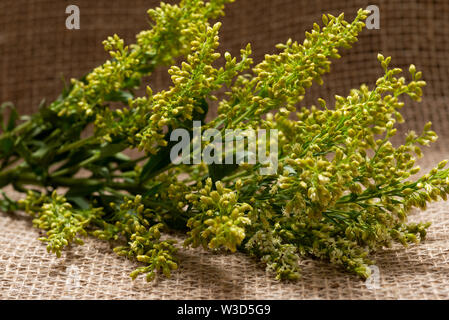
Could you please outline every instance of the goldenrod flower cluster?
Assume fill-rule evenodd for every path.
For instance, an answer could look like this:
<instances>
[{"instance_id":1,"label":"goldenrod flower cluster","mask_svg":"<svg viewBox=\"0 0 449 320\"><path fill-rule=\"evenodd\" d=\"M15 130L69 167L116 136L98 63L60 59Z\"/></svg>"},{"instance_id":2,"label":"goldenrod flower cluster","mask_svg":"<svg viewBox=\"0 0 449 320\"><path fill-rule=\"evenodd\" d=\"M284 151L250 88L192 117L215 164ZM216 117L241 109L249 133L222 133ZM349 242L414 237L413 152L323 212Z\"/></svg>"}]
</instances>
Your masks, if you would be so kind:
<instances>
[{"instance_id":1,"label":"goldenrod flower cluster","mask_svg":"<svg viewBox=\"0 0 449 320\"><path fill-rule=\"evenodd\" d=\"M301 258L313 257L326 260L364 278L370 275L371 254L396 242L405 246L422 241L426 234L429 223L407 223L407 214L414 208L425 209L429 202L447 198L449 191L449 171L444 160L420 178L416 159L422 156L422 146L426 146L438 139L429 122L421 133L409 132L401 145L392 144L391 138L397 134L397 124L405 121L401 115L405 95L419 102L425 83L413 64L405 77L400 69L391 66L391 58L378 54L378 60L385 73L372 88L365 85L350 91L346 97L337 96L333 107L320 98L315 106L296 108L313 83L322 84L322 74L330 71L331 59L340 58L338 49L352 47L362 29L368 13L360 9L352 22L345 21L344 16L322 15L322 26L315 23L302 44L291 40L277 46L279 53L266 55L264 60L252 67L251 46L246 46L237 58L226 52L220 68L219 37L220 22L210 26L208 21L223 14L224 5L232 0L184 0L178 5L162 4L148 13L153 22L152 29L139 33L136 44L128 46L115 34L103 43L112 58L81 79L73 81L57 100L30 117L20 119L14 109L0 137L0 186L12 185L17 191L28 195L17 203L5 195L0 204L2 210L24 210L34 217L34 225L45 230L49 250L60 256L63 248L75 243L82 244L81 237L89 234L114 244L116 253L142 264L130 275L133 279L144 273L150 282L159 272L167 276L178 268L177 245L163 232L174 231L185 233L184 246L202 247L208 250L242 251L261 260L278 279L299 279ZM169 155L174 145L169 136L176 129L184 129L192 134L194 121L201 123L201 129L215 129L225 136L228 129L272 129L278 132L278 171L262 176L260 163L175 165ZM157 65L170 65L171 87L156 93L148 86L145 96L139 97L133 93L141 84L142 77L149 75ZM218 104L218 117L206 123L205 115L220 89L227 95ZM141 150L141 156L132 159L121 152L129 148ZM86 138L81 134L91 124L96 130ZM209 141L202 141L202 151ZM183 59L175 65L175 58Z\"/></svg>"},{"instance_id":2,"label":"goldenrod flower cluster","mask_svg":"<svg viewBox=\"0 0 449 320\"><path fill-rule=\"evenodd\" d=\"M200 189L198 193L193 193L186 195L186 199L192 204L194 216L187 221L187 225L190 229L185 245L191 245L194 247L201 245L206 248L216 249L222 247L228 248L231 252L235 252L238 245L240 245L245 237L245 231L244 226L252 223L247 216L247 212L252 210L252 207L246 203L238 203L238 188L235 192L224 187L220 181L215 182L215 190L212 190L212 180L208 178L204 187Z\"/></svg>"},{"instance_id":3,"label":"goldenrod flower cluster","mask_svg":"<svg viewBox=\"0 0 449 320\"><path fill-rule=\"evenodd\" d=\"M90 210L78 210L74 211L72 205L63 197L54 192L49 197L43 194L39 194L30 191L25 199L19 201L19 203L25 211L34 217L33 221L33 225L40 229L47 230L46 236L38 239L48 243L46 251L55 253L59 258L63 248L73 243L82 245L84 243L80 236L87 236L86 227L95 219L99 219L103 211L99 208L93 208Z\"/></svg>"}]
</instances>

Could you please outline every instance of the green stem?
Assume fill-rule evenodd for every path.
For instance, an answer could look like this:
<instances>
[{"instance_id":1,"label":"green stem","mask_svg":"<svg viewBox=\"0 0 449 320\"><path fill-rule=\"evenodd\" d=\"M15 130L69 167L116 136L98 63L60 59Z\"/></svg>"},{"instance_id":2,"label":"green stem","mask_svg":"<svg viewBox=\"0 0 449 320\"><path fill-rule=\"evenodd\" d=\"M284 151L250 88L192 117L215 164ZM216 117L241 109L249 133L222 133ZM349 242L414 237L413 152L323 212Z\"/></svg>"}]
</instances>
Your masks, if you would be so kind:
<instances>
[{"instance_id":1,"label":"green stem","mask_svg":"<svg viewBox=\"0 0 449 320\"><path fill-rule=\"evenodd\" d=\"M95 136L91 136L91 137L74 142L65 146L62 146L57 152L58 155L63 153L67 151L70 151L74 149L78 148L87 144L93 144L101 142L99 138Z\"/></svg>"}]
</instances>

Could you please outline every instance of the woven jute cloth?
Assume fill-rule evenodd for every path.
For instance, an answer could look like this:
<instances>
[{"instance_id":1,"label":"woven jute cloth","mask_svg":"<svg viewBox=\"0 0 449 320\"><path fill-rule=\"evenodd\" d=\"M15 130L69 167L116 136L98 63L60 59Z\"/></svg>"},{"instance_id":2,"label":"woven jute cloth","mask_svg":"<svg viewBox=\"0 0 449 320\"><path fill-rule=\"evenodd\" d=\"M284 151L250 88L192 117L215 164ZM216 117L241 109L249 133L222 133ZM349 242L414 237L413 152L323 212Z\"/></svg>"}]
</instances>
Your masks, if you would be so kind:
<instances>
[{"instance_id":1,"label":"woven jute cloth","mask_svg":"<svg viewBox=\"0 0 449 320\"><path fill-rule=\"evenodd\" d=\"M70 247L59 260L46 252L45 245L36 239L43 234L32 226L30 218L21 213L0 213L0 299L449 299L449 210L447 202L431 204L426 212L416 211L411 214L410 221L432 221L426 242L406 248L397 245L374 255L378 281L372 286L326 262L302 258L302 279L293 283L275 281L260 263L242 254L211 253L200 249L179 249L180 268L169 280L162 277L149 284L142 277L132 282L128 275L138 264L115 255L107 242L87 238L85 245ZM382 71L376 59L378 51L392 58L392 64L405 69L412 63L422 70L428 85L424 91L424 100L420 105L407 100L403 112L406 122L399 127L398 142L409 129L420 131L425 122L432 121L440 139L431 149L426 149L424 159L420 162L424 172L449 155L449 41L449 0L385 0L381 1L331 0L239 0L227 7L221 32L221 47L235 55L250 41L253 48L255 62L261 61L265 53L275 52L274 45L290 38L301 41L314 22L320 21L322 13L338 14L344 12L349 20L357 10L373 4L380 8L380 30L365 30L354 48L343 52L343 58L333 63L331 74L324 76L325 85L312 87L303 105L315 104L318 97L323 97L332 103L334 94L347 95L350 89L365 83L372 86ZM13 101L24 115L34 112L43 98L51 102L63 88L62 78L80 77L108 58L101 46L102 40L115 32L131 44L137 32L148 27L145 11L159 4L157 0L120 0L76 1L81 13L81 30L65 29L65 8L72 2L51 0L1 0L0 5L0 101ZM169 83L165 68L159 68L147 81L155 90L167 87ZM10 190L5 189L11 197L18 196ZM182 236L174 235L182 244Z\"/></svg>"}]
</instances>

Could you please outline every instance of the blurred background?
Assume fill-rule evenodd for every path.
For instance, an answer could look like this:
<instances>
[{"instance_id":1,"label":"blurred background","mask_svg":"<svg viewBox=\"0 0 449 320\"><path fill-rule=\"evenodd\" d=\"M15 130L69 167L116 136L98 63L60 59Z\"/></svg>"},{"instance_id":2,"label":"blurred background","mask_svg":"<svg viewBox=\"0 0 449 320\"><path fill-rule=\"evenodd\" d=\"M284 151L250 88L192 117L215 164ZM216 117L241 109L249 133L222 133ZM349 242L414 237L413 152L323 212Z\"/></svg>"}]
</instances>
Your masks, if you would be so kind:
<instances>
[{"instance_id":1,"label":"blurred background","mask_svg":"<svg viewBox=\"0 0 449 320\"><path fill-rule=\"evenodd\" d=\"M446 152L444 140L449 138L449 20L449 0L383 0L369 1L347 0L238 0L227 6L221 32L221 51L229 51L235 56L249 41L252 45L255 63L261 61L266 53L275 53L275 44L291 39L302 41L306 30L310 30L314 22L321 22L322 13L339 14L343 11L347 19L353 19L358 8L376 5L380 10L380 29L364 30L358 43L350 50L344 50L342 59L333 62L331 73L324 76L324 86L313 85L302 105L315 104L318 97L323 97L332 103L334 94L347 95L351 88L358 87L363 83L373 85L382 72L376 58L378 52L392 57L392 65L406 69L412 63L422 70L428 85L425 89L423 102L418 104L408 100L403 112L407 122L403 129L419 129L428 121L432 121L440 139L434 151ZM138 32L149 27L146 9L160 5L158 0L69 0L0 0L0 101L12 101L22 113L32 113L44 98L49 102L56 98L63 88L63 79L82 76L109 58L101 43L108 36L116 33L129 44L133 43ZM67 18L66 7L71 4L77 5L80 10L80 30L68 30L64 24ZM146 81L155 90L166 88L170 83L165 68L160 68ZM173 4L178 1L165 1Z\"/></svg>"}]
</instances>

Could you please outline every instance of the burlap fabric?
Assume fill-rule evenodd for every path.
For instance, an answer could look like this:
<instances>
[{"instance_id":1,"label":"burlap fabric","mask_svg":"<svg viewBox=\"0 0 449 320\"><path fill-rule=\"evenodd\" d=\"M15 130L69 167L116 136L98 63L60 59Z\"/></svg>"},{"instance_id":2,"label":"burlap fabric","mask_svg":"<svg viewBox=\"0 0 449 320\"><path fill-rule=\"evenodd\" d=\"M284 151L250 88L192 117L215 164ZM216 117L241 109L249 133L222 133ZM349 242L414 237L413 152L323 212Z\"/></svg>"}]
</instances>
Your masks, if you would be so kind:
<instances>
[{"instance_id":1,"label":"burlap fabric","mask_svg":"<svg viewBox=\"0 0 449 320\"><path fill-rule=\"evenodd\" d=\"M21 214L11 215L0 212L0 298L8 299L283 299L449 299L449 211L447 203L436 203L424 212L414 212L412 220L434 222L425 243L405 249L397 246L376 254L376 263L380 272L380 288L368 289L364 282L322 261L302 260L303 278L297 283L280 283L272 279L257 262L241 254L215 254L199 250L180 249L180 270L170 279L163 278L149 284L140 278L132 283L128 275L137 264L116 256L107 243L92 239L86 240L86 245L73 247L59 260L46 252L45 245L37 241L40 232L32 227L30 219ZM357 8L375 4L380 7L380 30L365 30L355 48L344 52L343 58L333 64L332 72L324 78L325 86L314 86L303 104L310 105L320 96L331 101L333 94L346 95L349 89L362 83L373 84L381 72L376 59L377 52L392 56L393 65L405 68L413 62L423 72L427 85L423 104L407 103L403 113L407 121L400 130L420 129L425 122L432 121L440 137L439 142L427 151L422 166L428 168L449 155L449 148L446 142L449 137L449 38L449 0L385 0L381 1L331 0L239 0L227 8L221 35L221 45L235 55L248 42L252 42L255 61L260 61L265 53L273 52L275 44L291 38L301 40L314 21L319 21L322 13L346 13L348 18L353 17ZM13 101L24 114L36 109L42 98L53 100L62 89L61 77L80 77L107 57L101 47L101 40L116 32L131 43L136 32L147 27L145 10L158 4L152 0L123 0L75 1L81 11L81 30L70 31L65 28L65 7L72 2L49 0L1 0L0 5L0 101ZM160 89L168 85L165 69L161 69L148 79L154 89Z\"/></svg>"}]
</instances>

